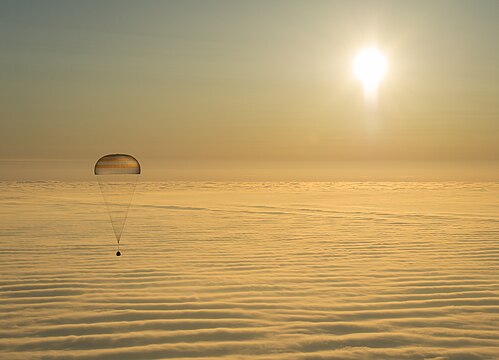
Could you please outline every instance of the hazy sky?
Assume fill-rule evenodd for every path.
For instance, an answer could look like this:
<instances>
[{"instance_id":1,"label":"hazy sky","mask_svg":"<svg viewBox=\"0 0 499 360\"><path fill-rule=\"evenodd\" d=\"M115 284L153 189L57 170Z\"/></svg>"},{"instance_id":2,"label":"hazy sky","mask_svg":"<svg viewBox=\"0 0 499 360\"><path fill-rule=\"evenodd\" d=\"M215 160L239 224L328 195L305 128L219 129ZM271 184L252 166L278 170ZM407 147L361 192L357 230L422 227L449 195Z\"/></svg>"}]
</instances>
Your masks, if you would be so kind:
<instances>
[{"instance_id":1,"label":"hazy sky","mask_svg":"<svg viewBox=\"0 0 499 360\"><path fill-rule=\"evenodd\" d=\"M142 158L170 161L361 161L410 160L495 161L499 159L499 41L499 1L95 1L4 1L0 2L0 159L95 159L104 153L127 152ZM352 74L351 67L353 56L362 46L374 43L385 52L389 60L389 71L381 86L377 107L366 104L361 87Z\"/></svg>"}]
</instances>

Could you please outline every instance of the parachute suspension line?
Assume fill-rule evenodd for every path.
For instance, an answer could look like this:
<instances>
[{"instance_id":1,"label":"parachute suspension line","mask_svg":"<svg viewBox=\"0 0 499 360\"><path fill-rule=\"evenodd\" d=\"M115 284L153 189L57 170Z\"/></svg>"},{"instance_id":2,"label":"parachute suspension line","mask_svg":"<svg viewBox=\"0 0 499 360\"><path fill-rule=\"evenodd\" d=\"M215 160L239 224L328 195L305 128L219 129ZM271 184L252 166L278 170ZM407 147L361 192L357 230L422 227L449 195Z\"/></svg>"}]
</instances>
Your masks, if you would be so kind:
<instances>
[{"instance_id":1,"label":"parachute suspension line","mask_svg":"<svg viewBox=\"0 0 499 360\"><path fill-rule=\"evenodd\" d=\"M138 180L138 175L128 175L128 179L123 184L116 187L117 184L124 180L117 180L122 177L110 176L106 179L99 179L99 185L108 213L117 242L119 247L121 236L125 226L132 199L133 198ZM123 185L127 184L131 185L131 188L126 189ZM119 215L118 220L112 217L117 214ZM122 195L125 195L126 200L122 199ZM119 213L116 210L116 205L118 205Z\"/></svg>"}]
</instances>

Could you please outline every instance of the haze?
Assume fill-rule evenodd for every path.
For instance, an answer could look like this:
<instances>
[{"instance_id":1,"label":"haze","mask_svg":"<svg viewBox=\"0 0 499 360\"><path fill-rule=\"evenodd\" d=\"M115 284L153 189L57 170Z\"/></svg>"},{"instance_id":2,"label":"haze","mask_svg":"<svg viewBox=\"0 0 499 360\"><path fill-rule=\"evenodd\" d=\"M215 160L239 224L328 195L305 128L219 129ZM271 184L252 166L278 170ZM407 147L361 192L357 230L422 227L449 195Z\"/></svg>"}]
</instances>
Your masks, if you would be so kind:
<instances>
[{"instance_id":1,"label":"haze","mask_svg":"<svg viewBox=\"0 0 499 360\"><path fill-rule=\"evenodd\" d=\"M350 1L346 2L254 1L172 1L166 2L102 1L2 1L0 8L0 31L2 79L0 86L0 154L3 179L12 179L12 162L58 160L92 162L105 152L129 152L161 169L171 168L175 175L158 171L156 178L188 179L196 167L206 169L202 179L253 179L243 170L235 170L225 176L219 169L251 167L254 178L270 179L269 171L260 176L259 169L279 165L288 168L285 179L300 178L311 162L321 169L307 174L308 179L335 179L336 167L366 168L365 173L349 172L347 179L382 178L392 163L402 164L412 179L432 178L431 171L420 177L421 162L431 169L454 168L450 174L435 177L454 179L497 179L499 115L499 42L498 1ZM390 70L380 86L377 108L370 107L364 100L361 87L351 72L352 58L361 47L374 43L384 50L390 61ZM23 173L33 177L50 177L51 170L35 172L30 164ZM404 178L397 169L388 179Z\"/></svg>"}]
</instances>

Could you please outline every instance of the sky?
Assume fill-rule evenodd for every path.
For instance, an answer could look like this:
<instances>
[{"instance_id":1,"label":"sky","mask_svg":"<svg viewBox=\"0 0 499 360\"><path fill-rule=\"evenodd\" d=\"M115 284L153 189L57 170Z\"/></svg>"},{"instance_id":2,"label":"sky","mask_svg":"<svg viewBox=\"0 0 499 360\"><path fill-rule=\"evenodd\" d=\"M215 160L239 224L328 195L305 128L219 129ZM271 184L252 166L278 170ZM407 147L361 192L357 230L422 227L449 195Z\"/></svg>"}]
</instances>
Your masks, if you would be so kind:
<instances>
[{"instance_id":1,"label":"sky","mask_svg":"<svg viewBox=\"0 0 499 360\"><path fill-rule=\"evenodd\" d=\"M4 1L0 2L0 170L2 179L17 165L49 160L93 162L103 154L120 152L133 154L139 159L165 168L173 164L202 164L223 163L267 168L277 164L329 164L360 164L361 168L383 163L467 164L462 173L469 173L470 165L481 164L489 179L497 177L499 118L499 41L499 2L495 1L152 1ZM377 104L366 102L361 86L352 73L352 61L358 50L373 43L386 54L389 65L388 72L379 89Z\"/></svg>"}]
</instances>

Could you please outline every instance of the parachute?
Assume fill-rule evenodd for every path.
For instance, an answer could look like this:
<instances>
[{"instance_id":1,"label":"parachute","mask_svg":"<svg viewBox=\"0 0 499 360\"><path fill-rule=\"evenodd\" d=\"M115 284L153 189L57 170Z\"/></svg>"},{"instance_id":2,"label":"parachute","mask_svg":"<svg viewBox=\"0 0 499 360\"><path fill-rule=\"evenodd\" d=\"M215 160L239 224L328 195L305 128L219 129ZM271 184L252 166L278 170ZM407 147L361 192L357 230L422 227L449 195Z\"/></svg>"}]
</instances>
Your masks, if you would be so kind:
<instances>
[{"instance_id":1,"label":"parachute","mask_svg":"<svg viewBox=\"0 0 499 360\"><path fill-rule=\"evenodd\" d=\"M121 238L131 202L134 194L138 177L141 172L141 167L138 161L132 156L124 154L112 154L101 157L96 163L94 169L94 173L97 177L99 184L110 218L112 226L117 242L117 251L116 255L120 256L119 246Z\"/></svg>"}]
</instances>

